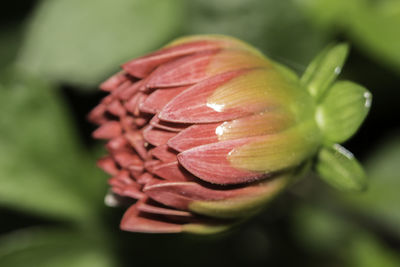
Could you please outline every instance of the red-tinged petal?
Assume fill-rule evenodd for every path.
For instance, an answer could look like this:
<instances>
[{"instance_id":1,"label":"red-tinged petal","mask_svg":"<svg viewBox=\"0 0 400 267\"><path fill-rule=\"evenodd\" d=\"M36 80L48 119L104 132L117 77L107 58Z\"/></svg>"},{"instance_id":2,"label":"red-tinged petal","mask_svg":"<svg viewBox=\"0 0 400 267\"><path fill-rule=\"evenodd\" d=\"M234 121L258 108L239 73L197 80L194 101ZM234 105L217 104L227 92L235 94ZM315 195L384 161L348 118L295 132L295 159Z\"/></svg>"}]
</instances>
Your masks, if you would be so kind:
<instances>
[{"instance_id":1,"label":"red-tinged petal","mask_svg":"<svg viewBox=\"0 0 400 267\"><path fill-rule=\"evenodd\" d=\"M140 110L144 112L149 113L155 114L161 111L164 106L171 100L176 96L188 88L190 87L188 86L180 86L182 87L177 87L164 89L160 90L160 89L155 91L147 97L147 99L140 104Z\"/></svg>"},{"instance_id":2,"label":"red-tinged petal","mask_svg":"<svg viewBox=\"0 0 400 267\"><path fill-rule=\"evenodd\" d=\"M135 187L131 186L125 186L120 194L122 196L129 197L135 199L142 199L146 197L146 195Z\"/></svg>"},{"instance_id":3,"label":"red-tinged petal","mask_svg":"<svg viewBox=\"0 0 400 267\"><path fill-rule=\"evenodd\" d=\"M88 118L90 122L97 124L102 124L106 122L107 120L105 116L105 113L107 109L107 105L101 103L98 105L89 113Z\"/></svg>"},{"instance_id":4,"label":"red-tinged petal","mask_svg":"<svg viewBox=\"0 0 400 267\"><path fill-rule=\"evenodd\" d=\"M225 122L221 124L215 129L215 133L220 141L236 139L254 136L259 136L277 133L286 129L295 123L294 122L293 115L286 111L278 109L264 112L234 120Z\"/></svg>"},{"instance_id":5,"label":"red-tinged petal","mask_svg":"<svg viewBox=\"0 0 400 267\"><path fill-rule=\"evenodd\" d=\"M128 86L124 88L124 90L119 91L117 96L118 96L119 99L127 101L125 100L127 100L134 96L136 93L140 91L142 87L145 87L145 84L146 80L144 79L131 84Z\"/></svg>"},{"instance_id":6,"label":"red-tinged petal","mask_svg":"<svg viewBox=\"0 0 400 267\"><path fill-rule=\"evenodd\" d=\"M143 161L135 154L127 152L121 151L123 152L118 152L114 154L113 155L113 156L115 160L121 167L126 168L127 168L132 165L135 166L143 166Z\"/></svg>"},{"instance_id":7,"label":"red-tinged petal","mask_svg":"<svg viewBox=\"0 0 400 267\"><path fill-rule=\"evenodd\" d=\"M171 46L165 48L150 54L143 57L138 58L128 62L122 65L122 67L125 71L134 76L139 78L143 78L150 74L156 67L171 60L187 55L196 53L204 51L217 50L219 49L219 45L217 42L203 41L198 41Z\"/></svg>"},{"instance_id":8,"label":"red-tinged petal","mask_svg":"<svg viewBox=\"0 0 400 267\"><path fill-rule=\"evenodd\" d=\"M136 129L135 119L131 116L124 116L120 118L120 123L122 127L125 132L129 132Z\"/></svg>"},{"instance_id":9,"label":"red-tinged petal","mask_svg":"<svg viewBox=\"0 0 400 267\"><path fill-rule=\"evenodd\" d=\"M182 232L182 225L166 222L164 222L156 218L149 216L143 216L148 213L140 212L137 208L136 204L134 204L126 211L122 219L120 226L121 229L127 231L149 233L177 233Z\"/></svg>"},{"instance_id":10,"label":"red-tinged petal","mask_svg":"<svg viewBox=\"0 0 400 267\"><path fill-rule=\"evenodd\" d=\"M116 121L108 121L100 126L99 128L95 130L92 134L93 137L99 139L110 139L115 138L121 135L122 131L122 129L120 123Z\"/></svg>"},{"instance_id":11,"label":"red-tinged petal","mask_svg":"<svg viewBox=\"0 0 400 267\"><path fill-rule=\"evenodd\" d=\"M167 63L162 65L155 70L148 78L147 87L152 88L172 87L190 85L198 82L204 79L209 75L206 71L211 59L215 55L217 51L205 51L207 52L193 54Z\"/></svg>"},{"instance_id":12,"label":"red-tinged petal","mask_svg":"<svg viewBox=\"0 0 400 267\"><path fill-rule=\"evenodd\" d=\"M146 203L147 202L141 202L136 204L139 211L148 213L165 215L172 216L179 216L192 218L193 216L190 212L173 209L168 208L164 207L161 207Z\"/></svg>"},{"instance_id":13,"label":"red-tinged petal","mask_svg":"<svg viewBox=\"0 0 400 267\"><path fill-rule=\"evenodd\" d=\"M149 124L155 127L155 128L162 129L168 131L175 132L179 132L191 125L190 124L174 123L165 121L161 121L157 116L155 116L150 120Z\"/></svg>"},{"instance_id":14,"label":"red-tinged petal","mask_svg":"<svg viewBox=\"0 0 400 267\"><path fill-rule=\"evenodd\" d=\"M118 174L119 170L119 169L115 162L111 157L107 156L102 158L97 161L97 166L107 173L114 176Z\"/></svg>"},{"instance_id":15,"label":"red-tinged petal","mask_svg":"<svg viewBox=\"0 0 400 267\"><path fill-rule=\"evenodd\" d=\"M155 128L151 126L147 126L143 131L143 136L146 141L151 144L155 146L158 146L166 144L170 138L171 138L177 134L176 132L171 132Z\"/></svg>"},{"instance_id":16,"label":"red-tinged petal","mask_svg":"<svg viewBox=\"0 0 400 267\"><path fill-rule=\"evenodd\" d=\"M124 116L126 113L126 109L124 108L119 100L115 100L111 102L107 107L108 112L116 116Z\"/></svg>"},{"instance_id":17,"label":"red-tinged petal","mask_svg":"<svg viewBox=\"0 0 400 267\"><path fill-rule=\"evenodd\" d=\"M108 91L108 92L112 91L122 84L124 82L128 80L128 77L126 73L127 72L121 71L116 74L112 76L100 85L100 89L104 91Z\"/></svg>"},{"instance_id":18,"label":"red-tinged petal","mask_svg":"<svg viewBox=\"0 0 400 267\"><path fill-rule=\"evenodd\" d=\"M225 49L227 50L215 51L209 51L187 56L162 65L151 74L148 79L147 86L151 88L156 88L178 86L194 84L203 80L222 73L242 69L246 69L262 67L272 67L271 63L265 58L245 50L231 49Z\"/></svg>"},{"instance_id":19,"label":"red-tinged petal","mask_svg":"<svg viewBox=\"0 0 400 267\"><path fill-rule=\"evenodd\" d=\"M265 173L248 171L246 170L233 167L228 158L229 153L235 148L243 145L249 142L249 139L246 138L242 139L225 141L201 146L190 149L178 154L177 158L183 167L196 176L201 179L208 182L218 184L234 184L250 182L256 180L266 177Z\"/></svg>"},{"instance_id":20,"label":"red-tinged petal","mask_svg":"<svg viewBox=\"0 0 400 267\"><path fill-rule=\"evenodd\" d=\"M156 180L153 175L147 172L144 173L137 178L136 180L139 184L144 185L149 183L154 180Z\"/></svg>"},{"instance_id":21,"label":"red-tinged petal","mask_svg":"<svg viewBox=\"0 0 400 267\"><path fill-rule=\"evenodd\" d=\"M181 167L177 161L173 161L175 162L161 163L160 163L154 166L151 171L154 175L156 175L164 179L172 181L190 181L195 179L195 177L191 174Z\"/></svg>"},{"instance_id":22,"label":"red-tinged petal","mask_svg":"<svg viewBox=\"0 0 400 267\"><path fill-rule=\"evenodd\" d=\"M124 137L127 139L129 143L135 150L143 160L147 159L148 157L145 141L143 138L143 137L140 132L134 131L130 131L126 133L125 132Z\"/></svg>"},{"instance_id":23,"label":"red-tinged petal","mask_svg":"<svg viewBox=\"0 0 400 267\"><path fill-rule=\"evenodd\" d=\"M221 111L220 112L217 106L209 105L208 100L217 89L230 81L234 81L236 77L237 77L249 71L247 70L240 70L221 74L200 82L181 93L170 101L162 110L158 115L161 120L182 123L204 123L217 122L237 118L248 114L239 109L232 109Z\"/></svg>"},{"instance_id":24,"label":"red-tinged petal","mask_svg":"<svg viewBox=\"0 0 400 267\"><path fill-rule=\"evenodd\" d=\"M171 162L176 160L177 158L177 153L171 149L168 145L164 144L165 145L158 146L150 150L149 153L154 157L155 157L164 162Z\"/></svg>"},{"instance_id":25,"label":"red-tinged petal","mask_svg":"<svg viewBox=\"0 0 400 267\"><path fill-rule=\"evenodd\" d=\"M211 124L204 124L194 125L189 127L170 139L167 144L172 148L180 152L202 145L218 142L218 138L216 132L216 128L222 123L215 123Z\"/></svg>"}]
</instances>

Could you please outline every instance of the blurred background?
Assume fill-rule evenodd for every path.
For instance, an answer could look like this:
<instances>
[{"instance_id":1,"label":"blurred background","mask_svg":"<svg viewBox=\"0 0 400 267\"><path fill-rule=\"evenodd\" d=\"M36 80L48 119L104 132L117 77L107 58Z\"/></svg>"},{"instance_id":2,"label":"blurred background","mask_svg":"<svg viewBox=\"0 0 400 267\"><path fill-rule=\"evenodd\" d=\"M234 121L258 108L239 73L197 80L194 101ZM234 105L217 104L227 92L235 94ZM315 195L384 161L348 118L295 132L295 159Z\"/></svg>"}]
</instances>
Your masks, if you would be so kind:
<instances>
[{"instance_id":1,"label":"blurred background","mask_svg":"<svg viewBox=\"0 0 400 267\"><path fill-rule=\"evenodd\" d=\"M400 267L400 89L400 0L107 0L53 0L31 1L15 0L1 2L0 27L0 266L56 266L101 267L130 266L293 266ZM99 83L118 70L121 63L158 48L178 36L200 33L217 33L235 36L256 46L271 58L288 66L300 74L319 51L332 42L345 41L351 45L351 51L340 79L350 79L367 87L374 96L372 109L360 131L346 145L364 164L370 180L369 190L361 194L346 194L335 192L312 175L275 200L265 212L232 232L212 237L181 235L150 235L121 232L118 227L123 209L105 207L103 199L107 191L107 176L95 167L95 160L104 153L101 143L94 142L89 135L95 127L87 122L86 115L104 95L97 88Z\"/></svg>"}]
</instances>

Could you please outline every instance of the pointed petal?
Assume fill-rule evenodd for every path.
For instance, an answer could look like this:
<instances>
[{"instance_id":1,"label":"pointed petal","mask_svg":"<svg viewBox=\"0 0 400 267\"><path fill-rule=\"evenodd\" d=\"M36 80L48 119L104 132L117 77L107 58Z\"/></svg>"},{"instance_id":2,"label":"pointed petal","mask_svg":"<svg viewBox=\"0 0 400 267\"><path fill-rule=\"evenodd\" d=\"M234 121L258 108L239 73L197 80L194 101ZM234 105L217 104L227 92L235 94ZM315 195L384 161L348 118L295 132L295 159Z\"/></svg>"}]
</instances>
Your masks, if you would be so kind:
<instances>
[{"instance_id":1,"label":"pointed petal","mask_svg":"<svg viewBox=\"0 0 400 267\"><path fill-rule=\"evenodd\" d=\"M285 169L294 167L299 165L315 154L321 143L321 134L314 120L309 120L287 130L274 134L257 137L251 137L248 143L236 147L229 153L228 160L231 166L241 169L257 172L266 173L270 173Z\"/></svg>"},{"instance_id":2,"label":"pointed petal","mask_svg":"<svg viewBox=\"0 0 400 267\"><path fill-rule=\"evenodd\" d=\"M267 111L253 115L222 123L215 129L215 133L218 137L218 140L229 140L242 138L246 137L266 135L279 132L289 127L294 124L293 115L286 111L281 109L274 109L276 110Z\"/></svg>"},{"instance_id":3,"label":"pointed petal","mask_svg":"<svg viewBox=\"0 0 400 267\"><path fill-rule=\"evenodd\" d=\"M173 209L168 208L164 207L161 207L150 204L147 202L139 202L141 203L137 203L137 208L139 211L149 213L166 215L173 216L193 217L193 216L190 212Z\"/></svg>"},{"instance_id":4,"label":"pointed petal","mask_svg":"<svg viewBox=\"0 0 400 267\"><path fill-rule=\"evenodd\" d=\"M162 120L181 123L203 123L216 122L236 118L247 114L238 109L225 110L222 112L218 111L215 107L209 105L208 100L217 89L225 84L229 84L229 81L234 81L234 79L247 71L241 70L239 71L234 71L222 74L203 81L189 88L171 100L162 110L159 114L158 117Z\"/></svg>"},{"instance_id":5,"label":"pointed petal","mask_svg":"<svg viewBox=\"0 0 400 267\"><path fill-rule=\"evenodd\" d=\"M168 131L175 132L179 132L190 126L190 124L176 123L174 123L166 121L162 121L156 116L154 116L149 123L151 125L159 129L162 129Z\"/></svg>"},{"instance_id":6,"label":"pointed petal","mask_svg":"<svg viewBox=\"0 0 400 267\"><path fill-rule=\"evenodd\" d=\"M141 212L137 209L137 204L134 204L126 211L122 219L120 226L121 229L127 231L149 233L175 233L182 232L182 225L166 222L161 221L156 218L158 217L145 216L144 217L145 213Z\"/></svg>"},{"instance_id":7,"label":"pointed petal","mask_svg":"<svg viewBox=\"0 0 400 267\"><path fill-rule=\"evenodd\" d=\"M171 132L155 128L152 126L147 126L143 131L143 136L146 141L155 146L158 146L166 144L170 138L171 138L177 134L176 132Z\"/></svg>"},{"instance_id":8,"label":"pointed petal","mask_svg":"<svg viewBox=\"0 0 400 267\"><path fill-rule=\"evenodd\" d=\"M108 91L108 92L112 91L122 84L124 82L128 80L128 77L126 72L122 71L119 72L109 78L104 82L100 85L100 89L104 91Z\"/></svg>"},{"instance_id":9,"label":"pointed petal","mask_svg":"<svg viewBox=\"0 0 400 267\"><path fill-rule=\"evenodd\" d=\"M129 99L133 96L138 92L139 92L142 87L145 87L145 84L146 80L144 79L133 83L128 86L125 87L124 90L119 91L117 97L118 95L118 98L125 101Z\"/></svg>"},{"instance_id":10,"label":"pointed petal","mask_svg":"<svg viewBox=\"0 0 400 267\"><path fill-rule=\"evenodd\" d=\"M292 176L293 172L286 172L274 178L240 187L227 189L226 187L207 187L195 182L180 182L160 181L144 187L143 192L156 201L168 206L184 210L190 210L205 215L222 218L227 218L244 217L250 215L260 208L284 188L289 182Z\"/></svg>"},{"instance_id":11,"label":"pointed petal","mask_svg":"<svg viewBox=\"0 0 400 267\"><path fill-rule=\"evenodd\" d=\"M107 109L107 107L105 104L101 103L98 105L93 109L91 111L88 116L88 120L91 122L99 125L104 123L108 121L107 120L105 116L105 113Z\"/></svg>"},{"instance_id":12,"label":"pointed petal","mask_svg":"<svg viewBox=\"0 0 400 267\"><path fill-rule=\"evenodd\" d=\"M130 131L126 133L125 133L124 137L126 138L129 143L135 150L143 160L147 159L149 155L148 155L146 147L145 141L141 133L137 131Z\"/></svg>"},{"instance_id":13,"label":"pointed petal","mask_svg":"<svg viewBox=\"0 0 400 267\"><path fill-rule=\"evenodd\" d=\"M114 160L109 156L107 156L102 158L97 161L97 166L107 173L114 176L115 175L117 175L119 171L119 169Z\"/></svg>"},{"instance_id":14,"label":"pointed petal","mask_svg":"<svg viewBox=\"0 0 400 267\"><path fill-rule=\"evenodd\" d=\"M206 72L207 67L212 59L213 55L218 51L206 51L208 52L198 53L177 59L162 65L155 70L149 77L147 84L148 87L153 88L172 87L190 85L198 82L202 80L208 76Z\"/></svg>"},{"instance_id":15,"label":"pointed petal","mask_svg":"<svg viewBox=\"0 0 400 267\"><path fill-rule=\"evenodd\" d=\"M255 213L261 209L290 183L291 179L291 173L284 173L270 180L260 182L244 188L235 190L237 191L227 198L218 200L194 201L189 204L189 209L193 212L208 216L219 218L228 218L247 217Z\"/></svg>"},{"instance_id":16,"label":"pointed petal","mask_svg":"<svg viewBox=\"0 0 400 267\"><path fill-rule=\"evenodd\" d=\"M218 142L218 138L216 132L217 127L222 123L216 123L212 124L203 124L195 125L191 126L179 133L168 141L168 146L180 152L202 145Z\"/></svg>"},{"instance_id":17,"label":"pointed petal","mask_svg":"<svg viewBox=\"0 0 400 267\"><path fill-rule=\"evenodd\" d=\"M200 146L184 151L177 156L180 163L183 167L196 176L201 179L208 182L218 184L234 184L250 182L256 180L267 177L265 173L259 172L249 171L243 168L235 168L228 159L229 153L235 148L239 147L247 143L252 139L244 138L245 139L232 140Z\"/></svg>"},{"instance_id":18,"label":"pointed petal","mask_svg":"<svg viewBox=\"0 0 400 267\"><path fill-rule=\"evenodd\" d=\"M204 51L216 50L220 48L217 42L203 41L198 41L171 46L165 48L150 54L143 57L138 58L128 62L122 65L122 68L127 72L135 77L142 78L148 75L158 66L169 61L177 58L183 56Z\"/></svg>"},{"instance_id":19,"label":"pointed petal","mask_svg":"<svg viewBox=\"0 0 400 267\"><path fill-rule=\"evenodd\" d=\"M177 158L177 153L171 149L168 145L164 144L165 145L158 146L154 148L149 151L150 155L159 159L164 162L168 162L175 161Z\"/></svg>"},{"instance_id":20,"label":"pointed petal","mask_svg":"<svg viewBox=\"0 0 400 267\"><path fill-rule=\"evenodd\" d=\"M122 129L120 123L116 121L108 121L100 126L99 128L95 130L92 134L93 137L99 139L110 139L115 138L121 135L122 131Z\"/></svg>"},{"instance_id":21,"label":"pointed petal","mask_svg":"<svg viewBox=\"0 0 400 267\"><path fill-rule=\"evenodd\" d=\"M165 105L176 96L188 88L190 87L188 86L180 86L182 87L177 87L165 89L160 89L155 91L147 97L147 99L140 104L140 110L144 112L155 114L158 112L160 112Z\"/></svg>"},{"instance_id":22,"label":"pointed petal","mask_svg":"<svg viewBox=\"0 0 400 267\"><path fill-rule=\"evenodd\" d=\"M135 166L143 166L143 162L139 157L138 155L132 153L121 151L123 152L118 152L112 155L115 160L121 167L126 168L127 168L132 165Z\"/></svg>"},{"instance_id":23,"label":"pointed petal","mask_svg":"<svg viewBox=\"0 0 400 267\"><path fill-rule=\"evenodd\" d=\"M181 167L177 161L173 161L175 162L162 163L155 166L153 168L151 172L156 175L164 179L172 181L189 181L195 179L195 177L191 174Z\"/></svg>"},{"instance_id":24,"label":"pointed petal","mask_svg":"<svg viewBox=\"0 0 400 267\"><path fill-rule=\"evenodd\" d=\"M119 100L115 100L111 102L107 107L108 112L109 112L114 115L120 117L125 115L126 113L126 109L124 108Z\"/></svg>"},{"instance_id":25,"label":"pointed petal","mask_svg":"<svg viewBox=\"0 0 400 267\"><path fill-rule=\"evenodd\" d=\"M128 150L128 143L126 139L122 136L118 136L118 137L112 139L108 142L106 146L107 148L111 153L119 151L124 151Z\"/></svg>"}]
</instances>

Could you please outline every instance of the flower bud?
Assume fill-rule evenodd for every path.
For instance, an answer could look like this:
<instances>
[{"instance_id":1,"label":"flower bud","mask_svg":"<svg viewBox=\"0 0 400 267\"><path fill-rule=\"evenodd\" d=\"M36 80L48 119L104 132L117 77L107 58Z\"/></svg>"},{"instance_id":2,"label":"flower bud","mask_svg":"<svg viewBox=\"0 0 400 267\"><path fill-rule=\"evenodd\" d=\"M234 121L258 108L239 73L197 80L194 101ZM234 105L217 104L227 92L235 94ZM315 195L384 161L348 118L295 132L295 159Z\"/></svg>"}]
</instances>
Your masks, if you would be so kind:
<instances>
[{"instance_id":1,"label":"flower bud","mask_svg":"<svg viewBox=\"0 0 400 267\"><path fill-rule=\"evenodd\" d=\"M324 142L324 132L316 119L318 101L307 89L307 82L317 86L311 70L302 81L293 72L263 56L259 51L236 39L222 36L193 36L176 40L160 50L122 65L122 70L100 85L101 89L109 93L89 115L89 119L100 126L93 134L94 138L107 139L108 155L98 162L99 167L112 176L109 181L114 198L124 197L136 200L129 208L122 219L121 226L123 230L139 232L183 232L212 233L227 229L262 209L268 201L290 184L296 176L301 174ZM323 114L330 114L330 108Z\"/></svg>"}]
</instances>

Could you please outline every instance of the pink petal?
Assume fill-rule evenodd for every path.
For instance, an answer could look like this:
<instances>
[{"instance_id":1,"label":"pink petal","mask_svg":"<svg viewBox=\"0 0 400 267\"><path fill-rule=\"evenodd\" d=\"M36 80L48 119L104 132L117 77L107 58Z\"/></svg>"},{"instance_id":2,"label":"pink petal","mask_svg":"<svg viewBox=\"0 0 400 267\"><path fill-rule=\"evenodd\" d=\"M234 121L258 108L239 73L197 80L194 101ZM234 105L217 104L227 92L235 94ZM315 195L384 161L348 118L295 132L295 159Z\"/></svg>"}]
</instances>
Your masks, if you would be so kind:
<instances>
[{"instance_id":1,"label":"pink petal","mask_svg":"<svg viewBox=\"0 0 400 267\"><path fill-rule=\"evenodd\" d=\"M170 216L174 216L193 217L193 216L190 212L173 209L163 207L159 207L154 205L149 204L145 202L141 202L136 204L139 211L149 213L166 215Z\"/></svg>"},{"instance_id":2,"label":"pink petal","mask_svg":"<svg viewBox=\"0 0 400 267\"><path fill-rule=\"evenodd\" d=\"M112 114L116 116L124 116L126 112L126 109L124 108L119 100L114 100L107 106L107 110Z\"/></svg>"},{"instance_id":3,"label":"pink petal","mask_svg":"<svg viewBox=\"0 0 400 267\"><path fill-rule=\"evenodd\" d=\"M118 174L119 170L115 162L111 157L107 156L102 158L97 161L97 166L107 173L114 176Z\"/></svg>"},{"instance_id":4,"label":"pink petal","mask_svg":"<svg viewBox=\"0 0 400 267\"><path fill-rule=\"evenodd\" d=\"M101 103L98 105L89 113L88 118L89 121L96 124L102 124L106 122L107 120L105 116L105 113L107 109L107 105Z\"/></svg>"},{"instance_id":5,"label":"pink petal","mask_svg":"<svg viewBox=\"0 0 400 267\"><path fill-rule=\"evenodd\" d=\"M158 146L150 150L149 152L152 156L157 158L164 162L168 162L175 161L177 158L177 153L171 149L168 145L164 144L165 145Z\"/></svg>"},{"instance_id":6,"label":"pink petal","mask_svg":"<svg viewBox=\"0 0 400 267\"><path fill-rule=\"evenodd\" d=\"M145 84L146 80L140 80L136 82L131 84L130 85L125 87L124 90L119 91L117 97L122 100L127 100L131 98L135 94L140 91L141 88L145 86Z\"/></svg>"},{"instance_id":7,"label":"pink petal","mask_svg":"<svg viewBox=\"0 0 400 267\"><path fill-rule=\"evenodd\" d=\"M143 216L143 213L138 210L136 204L134 204L126 211L122 219L120 226L121 229L127 231L149 233L175 233L182 232L182 225L166 222L161 221L156 218L149 216Z\"/></svg>"},{"instance_id":8,"label":"pink petal","mask_svg":"<svg viewBox=\"0 0 400 267\"><path fill-rule=\"evenodd\" d=\"M143 136L146 141L155 146L158 146L166 144L169 139L176 135L176 133L163 130L157 129L152 126L147 126L143 131Z\"/></svg>"},{"instance_id":9,"label":"pink petal","mask_svg":"<svg viewBox=\"0 0 400 267\"><path fill-rule=\"evenodd\" d=\"M115 89L124 82L129 79L128 78L126 72L122 71L121 71L116 74L112 76L100 85L100 89L104 91L111 91Z\"/></svg>"},{"instance_id":10,"label":"pink petal","mask_svg":"<svg viewBox=\"0 0 400 267\"><path fill-rule=\"evenodd\" d=\"M171 100L161 111L157 116L162 120L181 123L205 123L216 122L238 118L247 114L239 109L231 109L220 111L217 108L208 106L208 99L218 87L238 76L246 72L246 70L239 70L225 73L218 75L203 81L189 88Z\"/></svg>"},{"instance_id":11,"label":"pink petal","mask_svg":"<svg viewBox=\"0 0 400 267\"><path fill-rule=\"evenodd\" d=\"M118 136L118 137L112 139L108 142L106 146L108 150L113 152L120 151L126 151L128 147L128 143L126 139L122 136Z\"/></svg>"},{"instance_id":12,"label":"pink petal","mask_svg":"<svg viewBox=\"0 0 400 267\"><path fill-rule=\"evenodd\" d=\"M113 155L113 156L115 160L121 167L126 168L127 168L132 165L135 166L143 166L143 161L136 155L132 153L126 152L118 152L114 154Z\"/></svg>"},{"instance_id":13,"label":"pink petal","mask_svg":"<svg viewBox=\"0 0 400 267\"><path fill-rule=\"evenodd\" d=\"M206 78L209 76L206 72L207 67L209 64L212 57L218 51L208 51L203 53L198 53L180 58L167 63L160 66L150 75L147 83L147 87L153 88L172 87L190 85L198 82Z\"/></svg>"},{"instance_id":14,"label":"pink petal","mask_svg":"<svg viewBox=\"0 0 400 267\"><path fill-rule=\"evenodd\" d=\"M176 181L189 181L195 179L195 177L191 174L181 167L177 161L173 161L175 162L161 163L156 165L152 168L151 172L156 175L167 180Z\"/></svg>"},{"instance_id":15,"label":"pink petal","mask_svg":"<svg viewBox=\"0 0 400 267\"><path fill-rule=\"evenodd\" d=\"M186 150L202 145L218 142L218 138L216 134L216 128L222 123L215 123L213 124L204 124L194 125L189 127L170 139L167 144L172 148L180 152Z\"/></svg>"},{"instance_id":16,"label":"pink petal","mask_svg":"<svg viewBox=\"0 0 400 267\"><path fill-rule=\"evenodd\" d=\"M147 150L145 146L145 141L143 137L140 132L136 131L130 131L126 133L125 132L124 136L128 141L129 143L135 150L143 160L148 158L148 155Z\"/></svg>"},{"instance_id":17,"label":"pink petal","mask_svg":"<svg viewBox=\"0 0 400 267\"><path fill-rule=\"evenodd\" d=\"M100 126L99 128L95 130L92 134L93 137L99 139L110 139L115 138L121 135L122 131L122 129L120 123L116 121L108 121Z\"/></svg>"},{"instance_id":18,"label":"pink petal","mask_svg":"<svg viewBox=\"0 0 400 267\"><path fill-rule=\"evenodd\" d=\"M196 176L201 179L208 182L218 184L234 184L250 182L262 178L266 177L266 175L262 173L249 171L242 169L238 169L231 165L227 158L228 154L235 148L250 142L247 138L244 139L232 140L221 142L200 146L184 151L177 156L180 163L183 167Z\"/></svg>"},{"instance_id":19,"label":"pink petal","mask_svg":"<svg viewBox=\"0 0 400 267\"><path fill-rule=\"evenodd\" d=\"M185 43L169 47L163 49L150 54L130 61L122 65L122 68L130 74L134 76L139 78L143 78L148 75L158 66L169 61L179 57L203 51L217 50L219 48L219 44L217 42L203 41L195 41L197 42Z\"/></svg>"},{"instance_id":20,"label":"pink petal","mask_svg":"<svg viewBox=\"0 0 400 267\"><path fill-rule=\"evenodd\" d=\"M151 125L159 129L162 129L168 131L175 132L179 132L191 125L190 124L174 123L165 121L161 121L157 116L154 116L149 123Z\"/></svg>"},{"instance_id":21,"label":"pink petal","mask_svg":"<svg viewBox=\"0 0 400 267\"><path fill-rule=\"evenodd\" d=\"M140 104L140 110L147 113L151 113L154 114L161 111L162 108L171 100L177 95L188 88L190 87L188 86L183 86L181 87L177 87L165 89L160 89L155 91L147 97L147 99Z\"/></svg>"}]
</instances>

